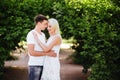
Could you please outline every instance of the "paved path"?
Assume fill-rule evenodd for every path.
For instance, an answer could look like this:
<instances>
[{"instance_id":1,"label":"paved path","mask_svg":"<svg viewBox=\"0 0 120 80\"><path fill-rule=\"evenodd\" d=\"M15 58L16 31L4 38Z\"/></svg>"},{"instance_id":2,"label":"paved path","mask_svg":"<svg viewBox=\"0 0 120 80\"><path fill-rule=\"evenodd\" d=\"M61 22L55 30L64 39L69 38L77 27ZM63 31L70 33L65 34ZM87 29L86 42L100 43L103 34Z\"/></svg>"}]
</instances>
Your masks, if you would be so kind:
<instances>
[{"instance_id":1,"label":"paved path","mask_svg":"<svg viewBox=\"0 0 120 80\"><path fill-rule=\"evenodd\" d=\"M74 51L70 49L64 49L60 51L60 55L61 71L61 80L87 80L87 78L89 74L90 73L86 74L83 74L82 71L82 66L74 64L72 64L70 60L67 60L68 56L72 54L71 53ZM28 80L27 72L27 68L28 54L27 56L26 52L19 54L15 54L18 56L18 60L12 61L6 61L5 64L5 68L6 66L5 71L5 75L3 80Z\"/></svg>"}]
</instances>

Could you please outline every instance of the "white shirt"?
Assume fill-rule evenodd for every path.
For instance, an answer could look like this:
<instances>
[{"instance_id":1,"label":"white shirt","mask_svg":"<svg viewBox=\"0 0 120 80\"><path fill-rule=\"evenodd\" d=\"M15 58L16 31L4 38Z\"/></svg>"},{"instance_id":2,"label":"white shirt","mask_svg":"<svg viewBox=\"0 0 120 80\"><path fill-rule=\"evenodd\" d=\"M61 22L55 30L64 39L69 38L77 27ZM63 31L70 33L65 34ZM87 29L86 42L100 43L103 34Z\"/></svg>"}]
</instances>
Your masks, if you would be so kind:
<instances>
[{"instance_id":1,"label":"white shirt","mask_svg":"<svg viewBox=\"0 0 120 80\"><path fill-rule=\"evenodd\" d=\"M43 51L41 47L39 46L34 37L32 31L33 33L33 31L37 33L39 40L44 44L45 44L46 38L45 39L45 34L44 33L40 34L34 30L31 30L27 35L27 39L26 37L27 41L27 44L34 44L35 46L34 50L37 51ZM28 66L29 65L35 66L33 65L38 66L43 66L44 61L44 57L46 56L32 56L29 54L29 50L28 52L29 56Z\"/></svg>"}]
</instances>

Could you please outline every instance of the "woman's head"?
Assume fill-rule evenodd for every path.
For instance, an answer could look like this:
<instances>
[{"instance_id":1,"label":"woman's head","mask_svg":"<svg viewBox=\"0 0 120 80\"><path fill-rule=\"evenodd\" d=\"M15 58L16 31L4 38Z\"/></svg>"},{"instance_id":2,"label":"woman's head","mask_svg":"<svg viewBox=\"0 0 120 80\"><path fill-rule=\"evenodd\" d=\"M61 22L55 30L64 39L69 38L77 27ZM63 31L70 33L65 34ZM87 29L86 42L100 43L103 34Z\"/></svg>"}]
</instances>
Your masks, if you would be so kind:
<instances>
[{"instance_id":1,"label":"woman's head","mask_svg":"<svg viewBox=\"0 0 120 80\"><path fill-rule=\"evenodd\" d=\"M49 22L48 25L48 29L49 33L61 34L60 33L59 24L57 20L53 18L51 18L47 21Z\"/></svg>"}]
</instances>

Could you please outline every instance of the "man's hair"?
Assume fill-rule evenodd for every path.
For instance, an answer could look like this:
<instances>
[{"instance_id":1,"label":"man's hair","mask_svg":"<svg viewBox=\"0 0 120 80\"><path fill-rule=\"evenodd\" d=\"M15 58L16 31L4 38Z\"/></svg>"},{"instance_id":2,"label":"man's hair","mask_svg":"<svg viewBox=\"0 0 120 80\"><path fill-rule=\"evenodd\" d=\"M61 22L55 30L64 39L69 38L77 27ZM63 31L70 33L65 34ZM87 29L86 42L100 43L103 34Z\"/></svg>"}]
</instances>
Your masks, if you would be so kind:
<instances>
[{"instance_id":1,"label":"man's hair","mask_svg":"<svg viewBox=\"0 0 120 80\"><path fill-rule=\"evenodd\" d=\"M42 22L44 20L48 20L44 15L40 14L34 17L34 21L37 25L38 22Z\"/></svg>"}]
</instances>

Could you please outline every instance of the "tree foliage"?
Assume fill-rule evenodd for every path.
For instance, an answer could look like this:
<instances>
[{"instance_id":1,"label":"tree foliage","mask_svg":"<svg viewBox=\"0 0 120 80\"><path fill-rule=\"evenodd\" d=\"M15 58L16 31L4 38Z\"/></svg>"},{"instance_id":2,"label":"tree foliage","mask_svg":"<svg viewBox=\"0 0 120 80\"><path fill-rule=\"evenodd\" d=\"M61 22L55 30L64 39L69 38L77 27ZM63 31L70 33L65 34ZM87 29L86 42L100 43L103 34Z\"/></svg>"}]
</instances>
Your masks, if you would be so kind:
<instances>
[{"instance_id":1,"label":"tree foliage","mask_svg":"<svg viewBox=\"0 0 120 80\"><path fill-rule=\"evenodd\" d=\"M75 49L75 54L73 54L73 59L76 63L81 64L82 64L84 68L83 72L85 72L86 73L88 68L91 68L92 72L90 78L89 76L89 80L119 80L120 68L119 70L120 56L120 37L119 39L120 33L120 12L119 1L115 0L116 1L112 0L64 0L67 2L64 2L56 4L54 12L56 16L57 19L59 19L61 27L62 35L64 38L68 38L73 37L74 39L74 44L72 48ZM64 8L63 6L64 4ZM61 7L62 5L62 9Z\"/></svg>"},{"instance_id":2,"label":"tree foliage","mask_svg":"<svg viewBox=\"0 0 120 80\"><path fill-rule=\"evenodd\" d=\"M11 51L16 49L16 47L21 47L18 44L20 41L25 40L26 36L26 35L30 29L31 30L34 26L34 22L33 21L34 16L40 13L43 14L50 14L50 10L49 7L52 5L48 5L51 0L3 0L1 1L0 2L0 8L1 6L0 13L0 79L2 74L3 73L1 73L3 69L4 65L4 61L10 57L10 53ZM48 7L44 10L43 8L47 7L46 6ZM48 9L49 11L47 11Z\"/></svg>"},{"instance_id":3,"label":"tree foliage","mask_svg":"<svg viewBox=\"0 0 120 80\"><path fill-rule=\"evenodd\" d=\"M76 63L82 64L84 68L83 72L87 72L87 69L90 68L92 69L92 72L90 77L89 80L119 80L119 75L120 71L119 67L120 60L120 56L117 55L120 55L120 37L119 39L120 33L120 9L119 5L116 4L109 0L87 0L78 1L80 0L72 1L72 0L70 1L68 0L68 4L70 5L72 9L71 9L67 12L71 11L71 13L68 19L70 20L64 21L68 24L67 26L63 24L67 29L65 33L65 34L69 34L68 37L71 36L73 36L75 40L75 45L74 43L73 49L75 49L74 59Z\"/></svg>"}]
</instances>

